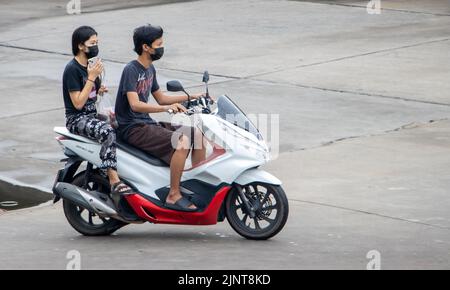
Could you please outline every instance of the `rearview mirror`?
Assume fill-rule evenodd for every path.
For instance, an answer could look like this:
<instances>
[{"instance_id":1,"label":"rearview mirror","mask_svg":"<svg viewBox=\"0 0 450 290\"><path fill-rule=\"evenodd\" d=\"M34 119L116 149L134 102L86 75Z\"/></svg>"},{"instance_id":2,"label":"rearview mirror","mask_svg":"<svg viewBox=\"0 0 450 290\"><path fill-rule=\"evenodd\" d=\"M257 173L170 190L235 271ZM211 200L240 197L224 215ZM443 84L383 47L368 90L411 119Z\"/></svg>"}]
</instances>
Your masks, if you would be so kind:
<instances>
[{"instance_id":1,"label":"rearview mirror","mask_svg":"<svg viewBox=\"0 0 450 290\"><path fill-rule=\"evenodd\" d=\"M203 75L203 82L206 83L209 81L209 75L208 71L205 71Z\"/></svg>"},{"instance_id":2,"label":"rearview mirror","mask_svg":"<svg viewBox=\"0 0 450 290\"><path fill-rule=\"evenodd\" d=\"M181 83L177 80L171 80L173 81L169 81L166 83L167 91L173 92L184 91L184 89Z\"/></svg>"}]
</instances>

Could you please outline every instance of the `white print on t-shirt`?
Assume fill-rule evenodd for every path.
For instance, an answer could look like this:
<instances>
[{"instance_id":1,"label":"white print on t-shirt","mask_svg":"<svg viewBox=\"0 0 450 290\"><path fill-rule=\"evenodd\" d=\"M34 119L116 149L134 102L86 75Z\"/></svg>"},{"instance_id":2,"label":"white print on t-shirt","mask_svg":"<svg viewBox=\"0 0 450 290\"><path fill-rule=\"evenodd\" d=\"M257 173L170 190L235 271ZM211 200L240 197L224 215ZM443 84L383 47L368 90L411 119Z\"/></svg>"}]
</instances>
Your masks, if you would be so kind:
<instances>
[{"instance_id":1,"label":"white print on t-shirt","mask_svg":"<svg viewBox=\"0 0 450 290\"><path fill-rule=\"evenodd\" d=\"M91 99L96 97L96 92L95 88L90 92L89 97Z\"/></svg>"},{"instance_id":2,"label":"white print on t-shirt","mask_svg":"<svg viewBox=\"0 0 450 290\"><path fill-rule=\"evenodd\" d=\"M149 90L151 83L152 85L153 80L153 76L152 74L151 78L138 79L137 88L137 92L139 95L143 94L147 94L148 88Z\"/></svg>"},{"instance_id":3,"label":"white print on t-shirt","mask_svg":"<svg viewBox=\"0 0 450 290\"><path fill-rule=\"evenodd\" d=\"M138 82L146 79L146 74L144 73L140 74L139 74L138 78L137 82L138 80Z\"/></svg>"}]
</instances>

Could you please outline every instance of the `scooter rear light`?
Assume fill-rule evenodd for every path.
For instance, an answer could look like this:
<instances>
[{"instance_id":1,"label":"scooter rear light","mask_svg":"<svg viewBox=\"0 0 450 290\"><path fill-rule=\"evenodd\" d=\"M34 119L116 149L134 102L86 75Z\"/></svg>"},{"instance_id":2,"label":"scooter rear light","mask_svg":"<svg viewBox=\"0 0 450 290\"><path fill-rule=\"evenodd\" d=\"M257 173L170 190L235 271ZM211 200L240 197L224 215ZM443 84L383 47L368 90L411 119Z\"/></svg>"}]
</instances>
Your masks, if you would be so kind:
<instances>
[{"instance_id":1,"label":"scooter rear light","mask_svg":"<svg viewBox=\"0 0 450 290\"><path fill-rule=\"evenodd\" d=\"M60 146L63 152L66 150L66 149L63 143L61 142L68 139L64 136L57 136L59 137L55 137L55 138Z\"/></svg>"}]
</instances>

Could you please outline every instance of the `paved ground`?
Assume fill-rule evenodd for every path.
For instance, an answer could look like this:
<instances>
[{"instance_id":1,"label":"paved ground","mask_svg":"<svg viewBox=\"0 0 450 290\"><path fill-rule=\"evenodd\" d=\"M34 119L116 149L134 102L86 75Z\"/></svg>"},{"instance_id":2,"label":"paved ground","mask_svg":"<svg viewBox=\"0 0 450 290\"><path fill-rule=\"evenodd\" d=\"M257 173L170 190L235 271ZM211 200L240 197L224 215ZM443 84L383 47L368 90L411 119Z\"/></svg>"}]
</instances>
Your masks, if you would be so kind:
<instances>
[{"instance_id":1,"label":"paved ground","mask_svg":"<svg viewBox=\"0 0 450 290\"><path fill-rule=\"evenodd\" d=\"M381 1L382 9L379 15L366 14L366 1L217 1L209 0L158 5L142 6L144 1L129 1L127 10L121 2L90 1L84 14L74 16L64 15L64 6L54 6L57 1L36 1L34 12L22 11L20 4L0 4L2 20L0 35L0 177L48 190L58 166L59 148L53 138L52 128L64 122L60 84L61 72L68 59L70 34L77 25L90 24L99 31L101 55L106 59L107 79L114 93L123 64L133 58L131 32L134 27L147 22L161 24L166 30L166 56L157 64L160 84L170 79L179 79L194 91L199 89L202 70L207 69L213 74L210 89L214 95L228 93L247 113L280 113L280 155L265 168L281 178L290 201L291 213L287 226L277 237L267 242L251 242L238 237L226 223L203 228L154 225L130 226L107 238L88 238L80 236L69 227L59 205L0 213L0 268L65 268L67 250L76 249L81 251L83 268L218 268L266 269L341 268L366 269L368 250L381 252L381 268L450 269L450 200L448 196L450 161L450 102L449 91L450 1Z\"/></svg>"}]
</instances>

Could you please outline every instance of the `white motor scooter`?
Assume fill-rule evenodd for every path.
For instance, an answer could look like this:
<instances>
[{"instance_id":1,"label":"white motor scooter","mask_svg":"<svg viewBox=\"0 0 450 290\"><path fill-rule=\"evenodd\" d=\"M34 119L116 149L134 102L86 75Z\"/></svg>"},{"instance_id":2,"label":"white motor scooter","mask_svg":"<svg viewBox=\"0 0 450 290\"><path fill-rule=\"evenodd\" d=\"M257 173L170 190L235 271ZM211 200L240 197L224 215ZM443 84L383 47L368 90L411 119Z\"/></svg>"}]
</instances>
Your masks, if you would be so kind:
<instances>
[{"instance_id":1,"label":"white motor scooter","mask_svg":"<svg viewBox=\"0 0 450 290\"><path fill-rule=\"evenodd\" d=\"M72 134L64 127L55 127L54 131L60 135L56 138L62 146L67 158L63 159L65 166L58 172L53 189L56 203L62 197L64 210L67 219L74 229L85 235L108 235L127 224L149 222L154 223L200 225L212 225L227 218L234 231L249 239L267 239L277 234L284 226L288 217L288 202L279 179L257 167L269 161L269 150L260 133L243 112L226 96L219 96L214 104L209 96L207 86L209 76L206 71L202 80L206 83L206 96L186 103L187 111L184 118L195 118L195 125L210 143L209 154L204 161L184 170L181 181L182 194L197 206L197 211L177 211L164 206L170 183L170 170L168 165L157 158L121 141L117 141L117 156L118 172L121 179L133 189L133 193L123 196L117 209L112 201L108 179L104 171L98 168L101 162L99 156L101 146L97 142L84 137ZM182 91L187 93L178 81L171 81L167 83L167 91Z\"/></svg>"}]
</instances>

